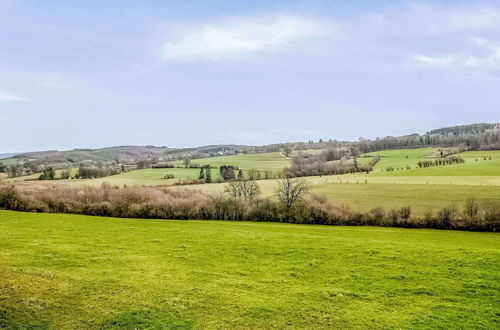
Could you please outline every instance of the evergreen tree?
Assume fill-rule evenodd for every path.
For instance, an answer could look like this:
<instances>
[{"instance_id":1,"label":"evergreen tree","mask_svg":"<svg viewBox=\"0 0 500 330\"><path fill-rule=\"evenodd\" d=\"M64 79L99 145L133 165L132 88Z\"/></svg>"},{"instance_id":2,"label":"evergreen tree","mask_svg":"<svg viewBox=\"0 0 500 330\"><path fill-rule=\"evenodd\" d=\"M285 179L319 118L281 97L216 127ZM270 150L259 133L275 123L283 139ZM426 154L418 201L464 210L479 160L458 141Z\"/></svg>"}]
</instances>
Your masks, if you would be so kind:
<instances>
[{"instance_id":1,"label":"evergreen tree","mask_svg":"<svg viewBox=\"0 0 500 330\"><path fill-rule=\"evenodd\" d=\"M202 168L204 167L200 168L199 180L203 180L205 179L204 168Z\"/></svg>"},{"instance_id":2,"label":"evergreen tree","mask_svg":"<svg viewBox=\"0 0 500 330\"><path fill-rule=\"evenodd\" d=\"M212 182L211 175L211 171L210 167L207 166L205 170L205 181L206 183L210 183Z\"/></svg>"}]
</instances>

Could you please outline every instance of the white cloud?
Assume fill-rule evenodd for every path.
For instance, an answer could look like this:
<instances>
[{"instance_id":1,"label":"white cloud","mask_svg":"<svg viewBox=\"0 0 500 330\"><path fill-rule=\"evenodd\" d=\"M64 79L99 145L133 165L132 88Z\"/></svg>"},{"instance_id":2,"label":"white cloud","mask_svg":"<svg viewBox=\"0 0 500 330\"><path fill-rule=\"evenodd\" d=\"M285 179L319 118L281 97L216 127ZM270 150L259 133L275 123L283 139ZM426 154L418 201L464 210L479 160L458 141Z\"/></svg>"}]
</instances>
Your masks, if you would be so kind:
<instances>
[{"instance_id":1,"label":"white cloud","mask_svg":"<svg viewBox=\"0 0 500 330\"><path fill-rule=\"evenodd\" d=\"M413 58L416 61L430 65L437 66L447 66L453 64L455 61L455 57L451 56L437 57L433 57L418 55L414 55Z\"/></svg>"},{"instance_id":2,"label":"white cloud","mask_svg":"<svg viewBox=\"0 0 500 330\"><path fill-rule=\"evenodd\" d=\"M8 91L4 90L0 90L0 102L11 102L22 101L26 101L29 100L25 97L15 93Z\"/></svg>"},{"instance_id":3,"label":"white cloud","mask_svg":"<svg viewBox=\"0 0 500 330\"><path fill-rule=\"evenodd\" d=\"M326 32L324 26L317 21L297 16L282 15L272 17L260 18L236 18L192 29L181 35L175 40L168 41L163 47L163 56L164 60L179 59L203 59L218 60L235 56L239 54L250 53L276 51L304 40L322 35Z\"/></svg>"},{"instance_id":4,"label":"white cloud","mask_svg":"<svg viewBox=\"0 0 500 330\"><path fill-rule=\"evenodd\" d=\"M480 38L472 38L473 41L476 46L474 50L469 53L433 57L420 55L413 55L414 60L428 65L445 67L448 66L463 66L480 67L480 66L496 68L500 68L500 45L496 45L490 41Z\"/></svg>"}]
</instances>

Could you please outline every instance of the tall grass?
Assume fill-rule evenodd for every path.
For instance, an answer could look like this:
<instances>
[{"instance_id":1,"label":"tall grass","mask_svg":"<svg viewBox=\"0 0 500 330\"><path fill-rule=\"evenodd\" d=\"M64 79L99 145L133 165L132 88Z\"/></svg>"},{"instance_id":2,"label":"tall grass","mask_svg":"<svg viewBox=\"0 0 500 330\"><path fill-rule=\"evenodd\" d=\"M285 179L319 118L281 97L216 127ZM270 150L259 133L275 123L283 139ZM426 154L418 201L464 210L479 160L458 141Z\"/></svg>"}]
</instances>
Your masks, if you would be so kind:
<instances>
[{"instance_id":1,"label":"tall grass","mask_svg":"<svg viewBox=\"0 0 500 330\"><path fill-rule=\"evenodd\" d=\"M361 212L343 204L337 205L328 202L324 196L312 195L289 208L272 199L259 199L247 200L236 198L223 194L210 195L194 190L176 190L159 187L143 187L139 186L119 188L104 184L99 187L86 187L78 188L57 186L53 187L28 187L0 186L0 208L22 211L37 212L68 213L129 218L186 219L265 221L333 225L362 225L469 230L480 231L498 231L500 227L500 204L496 202L484 202L480 204L471 199L461 208L451 205L445 205L436 212L430 210L422 216L412 215L410 207L387 210L379 207L367 212Z\"/></svg>"}]
</instances>

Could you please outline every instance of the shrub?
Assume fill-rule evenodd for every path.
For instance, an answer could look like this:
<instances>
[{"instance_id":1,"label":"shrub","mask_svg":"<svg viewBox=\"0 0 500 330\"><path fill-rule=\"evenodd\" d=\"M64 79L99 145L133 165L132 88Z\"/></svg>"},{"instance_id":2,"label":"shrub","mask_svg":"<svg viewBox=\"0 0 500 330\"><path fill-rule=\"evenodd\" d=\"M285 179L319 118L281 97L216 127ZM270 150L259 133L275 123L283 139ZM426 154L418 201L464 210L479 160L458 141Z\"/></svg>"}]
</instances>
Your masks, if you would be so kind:
<instances>
[{"instance_id":1,"label":"shrub","mask_svg":"<svg viewBox=\"0 0 500 330\"><path fill-rule=\"evenodd\" d=\"M271 221L333 225L365 225L473 230L496 231L500 230L500 206L498 202L479 203L469 199L460 211L453 205L442 207L435 216L430 209L421 216L412 216L410 207L386 211L379 207L366 212L356 212L347 204L333 205L323 196L314 195L302 198L289 205L273 199L246 199L223 195L207 195L197 190L179 189L169 189L165 187L113 187L105 183L99 187L72 188L67 186L39 187L0 185L0 208L22 211L70 213L119 217L167 219L203 219L226 220Z\"/></svg>"},{"instance_id":2,"label":"shrub","mask_svg":"<svg viewBox=\"0 0 500 330\"><path fill-rule=\"evenodd\" d=\"M399 210L399 214L402 219L407 220L409 219L411 214L411 210L410 207L403 207Z\"/></svg>"},{"instance_id":3,"label":"shrub","mask_svg":"<svg viewBox=\"0 0 500 330\"><path fill-rule=\"evenodd\" d=\"M444 207L440 210L439 209L436 220L436 227L438 228L447 229L451 227L451 224L456 212L455 207L453 205Z\"/></svg>"},{"instance_id":4,"label":"shrub","mask_svg":"<svg viewBox=\"0 0 500 330\"><path fill-rule=\"evenodd\" d=\"M479 211L479 206L474 199L471 198L467 200L465 206L465 215L470 218L474 218L478 215Z\"/></svg>"},{"instance_id":5,"label":"shrub","mask_svg":"<svg viewBox=\"0 0 500 330\"><path fill-rule=\"evenodd\" d=\"M249 210L247 214L247 219L251 221L256 221L275 222L281 220L281 211L278 205L274 202L269 199L256 199L252 201L252 206Z\"/></svg>"}]
</instances>

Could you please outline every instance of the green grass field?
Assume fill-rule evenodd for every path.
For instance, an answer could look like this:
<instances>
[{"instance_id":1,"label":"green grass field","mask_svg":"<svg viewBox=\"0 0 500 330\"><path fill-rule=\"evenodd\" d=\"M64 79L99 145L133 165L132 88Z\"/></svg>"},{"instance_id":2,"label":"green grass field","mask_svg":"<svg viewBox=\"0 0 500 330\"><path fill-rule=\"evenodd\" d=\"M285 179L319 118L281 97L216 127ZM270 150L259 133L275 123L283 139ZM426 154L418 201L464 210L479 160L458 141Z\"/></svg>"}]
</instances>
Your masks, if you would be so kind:
<instances>
[{"instance_id":1,"label":"green grass field","mask_svg":"<svg viewBox=\"0 0 500 330\"><path fill-rule=\"evenodd\" d=\"M460 153L453 155L464 158L465 163L444 166L440 166L425 168L418 168L417 163L421 160L433 160L438 154L438 148L422 148L420 149L411 149L389 150L366 154L365 157L379 154L381 158L374 168L374 170L370 175L379 176L500 176L500 151L473 151ZM386 171L387 167L393 167L395 170L391 172ZM361 158L365 163L368 158ZM405 169L408 165L412 169Z\"/></svg>"},{"instance_id":2,"label":"green grass field","mask_svg":"<svg viewBox=\"0 0 500 330\"><path fill-rule=\"evenodd\" d=\"M0 327L11 328L240 328L478 328L491 329L498 328L498 316L500 281L500 236L496 233L481 233L365 227L337 227L267 223L115 219L73 215L23 213L0 210Z\"/></svg>"},{"instance_id":3,"label":"green grass field","mask_svg":"<svg viewBox=\"0 0 500 330\"><path fill-rule=\"evenodd\" d=\"M107 177L97 179L81 180L71 180L72 183L83 185L91 184L92 185L100 185L103 181L115 186L121 186L125 185L129 186L136 185L144 185L148 186L159 185L172 185L177 182L188 179L198 179L200 171L200 169L192 168L152 168L146 169L134 170ZM212 175L213 179L217 179L218 170L212 169ZM167 179L164 177L168 174L174 175L174 179Z\"/></svg>"},{"instance_id":4,"label":"green grass field","mask_svg":"<svg viewBox=\"0 0 500 330\"><path fill-rule=\"evenodd\" d=\"M237 166L241 169L246 170L252 169L267 170L281 170L286 167L289 167L291 163L291 157L285 157L278 152L272 152L270 153L248 154L240 154L232 156L225 156L197 159L193 159L192 163L203 165L207 164L213 167L218 167L222 165L230 165ZM178 161L173 163L178 166L182 166L182 161Z\"/></svg>"},{"instance_id":5,"label":"green grass field","mask_svg":"<svg viewBox=\"0 0 500 330\"><path fill-rule=\"evenodd\" d=\"M312 186L311 192L317 194L325 196L330 201L336 205L346 203L351 205L353 209L358 209L366 211L376 207L382 207L386 209L395 209L406 206L410 206L413 212L417 214L422 214L428 210L437 211L445 206L454 205L462 209L467 199L473 199L483 202L500 202L500 186L431 185L411 184L344 184L328 183L330 184L316 185Z\"/></svg>"},{"instance_id":6,"label":"green grass field","mask_svg":"<svg viewBox=\"0 0 500 330\"><path fill-rule=\"evenodd\" d=\"M15 165L17 163L18 159L16 158L2 158L4 159L0 159L0 163L4 165Z\"/></svg>"}]
</instances>

